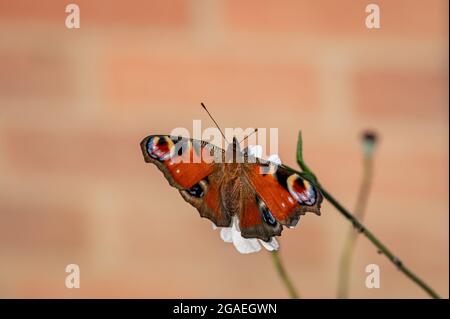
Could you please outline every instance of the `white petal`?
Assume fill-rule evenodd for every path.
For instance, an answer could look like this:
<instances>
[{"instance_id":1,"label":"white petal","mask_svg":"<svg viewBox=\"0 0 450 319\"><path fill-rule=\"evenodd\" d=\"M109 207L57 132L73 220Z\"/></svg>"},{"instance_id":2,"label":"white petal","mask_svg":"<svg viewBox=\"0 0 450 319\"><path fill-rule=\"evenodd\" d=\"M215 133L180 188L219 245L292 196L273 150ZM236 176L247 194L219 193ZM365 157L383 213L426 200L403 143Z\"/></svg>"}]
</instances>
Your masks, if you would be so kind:
<instances>
[{"instance_id":1,"label":"white petal","mask_svg":"<svg viewBox=\"0 0 450 319\"><path fill-rule=\"evenodd\" d=\"M233 217L232 224L232 228L238 232L240 233L239 221L237 217Z\"/></svg>"},{"instance_id":2,"label":"white petal","mask_svg":"<svg viewBox=\"0 0 450 319\"><path fill-rule=\"evenodd\" d=\"M261 246L258 241L258 240L254 238L250 239L244 238L241 235L241 233L234 230L232 233L233 243L235 247L240 253L245 254L257 252L261 250Z\"/></svg>"},{"instance_id":3,"label":"white petal","mask_svg":"<svg viewBox=\"0 0 450 319\"><path fill-rule=\"evenodd\" d=\"M276 164L281 165L281 161L280 157L276 154L273 154L269 156L268 161L272 162Z\"/></svg>"},{"instance_id":4,"label":"white petal","mask_svg":"<svg viewBox=\"0 0 450 319\"><path fill-rule=\"evenodd\" d=\"M233 242L232 237L232 227L224 227L226 228L221 228L220 236L222 240L228 243L229 243Z\"/></svg>"},{"instance_id":5,"label":"white petal","mask_svg":"<svg viewBox=\"0 0 450 319\"><path fill-rule=\"evenodd\" d=\"M251 239L243 238L239 230L239 222L238 218L234 217L233 218L231 227L227 227L221 228L220 235L221 239L228 243L233 243L238 252L245 254L257 252L261 250L260 240L253 238ZM278 244L273 237L273 240L269 243L263 243L264 247L270 251L278 248ZM275 240L275 244L272 242Z\"/></svg>"},{"instance_id":6,"label":"white petal","mask_svg":"<svg viewBox=\"0 0 450 319\"><path fill-rule=\"evenodd\" d=\"M272 237L271 241L267 242L260 240L260 242L264 248L268 250L268 251L272 251L277 250L279 249L279 245L275 237Z\"/></svg>"},{"instance_id":7,"label":"white petal","mask_svg":"<svg viewBox=\"0 0 450 319\"><path fill-rule=\"evenodd\" d=\"M248 154L254 157L262 158L263 149L261 145L249 145L248 148Z\"/></svg>"}]
</instances>

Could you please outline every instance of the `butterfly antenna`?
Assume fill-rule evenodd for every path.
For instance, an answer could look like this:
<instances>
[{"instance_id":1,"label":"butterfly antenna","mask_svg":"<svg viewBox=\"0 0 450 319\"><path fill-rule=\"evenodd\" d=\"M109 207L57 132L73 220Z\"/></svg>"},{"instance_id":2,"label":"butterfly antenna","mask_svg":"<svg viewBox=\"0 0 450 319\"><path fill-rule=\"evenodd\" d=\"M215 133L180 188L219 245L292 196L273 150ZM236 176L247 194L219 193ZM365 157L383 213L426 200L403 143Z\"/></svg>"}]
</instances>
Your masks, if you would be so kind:
<instances>
[{"instance_id":1,"label":"butterfly antenna","mask_svg":"<svg viewBox=\"0 0 450 319\"><path fill-rule=\"evenodd\" d=\"M240 144L254 134L258 131L258 129L257 127L254 131L242 139L239 143Z\"/></svg>"},{"instance_id":2,"label":"butterfly antenna","mask_svg":"<svg viewBox=\"0 0 450 319\"><path fill-rule=\"evenodd\" d=\"M201 104L201 105L203 108L207 113L218 129L225 140L226 141L229 143L220 127L219 126L218 124L212 116L202 101Z\"/></svg>"}]
</instances>

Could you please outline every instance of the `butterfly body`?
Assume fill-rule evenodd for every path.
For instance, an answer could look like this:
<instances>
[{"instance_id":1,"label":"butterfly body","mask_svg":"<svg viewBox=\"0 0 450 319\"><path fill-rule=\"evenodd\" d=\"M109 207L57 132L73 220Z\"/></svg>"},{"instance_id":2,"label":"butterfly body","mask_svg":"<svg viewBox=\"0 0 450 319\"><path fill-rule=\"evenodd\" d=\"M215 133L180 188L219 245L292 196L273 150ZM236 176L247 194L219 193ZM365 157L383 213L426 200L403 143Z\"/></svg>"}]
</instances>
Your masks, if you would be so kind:
<instances>
[{"instance_id":1,"label":"butterfly body","mask_svg":"<svg viewBox=\"0 0 450 319\"><path fill-rule=\"evenodd\" d=\"M309 181L284 167L249 155L248 149L241 150L239 143L234 138L225 151L206 142L179 137L163 135L152 135L143 139L141 147L145 161L155 164L164 174L171 185L178 189L183 198L198 210L201 216L210 219L217 227L230 227L233 217L238 218L241 235L246 238L258 238L268 242L273 236L280 236L284 226L295 226L301 216L308 212L313 212L320 215L320 204L322 200L322 196L318 188Z\"/></svg>"}]
</instances>

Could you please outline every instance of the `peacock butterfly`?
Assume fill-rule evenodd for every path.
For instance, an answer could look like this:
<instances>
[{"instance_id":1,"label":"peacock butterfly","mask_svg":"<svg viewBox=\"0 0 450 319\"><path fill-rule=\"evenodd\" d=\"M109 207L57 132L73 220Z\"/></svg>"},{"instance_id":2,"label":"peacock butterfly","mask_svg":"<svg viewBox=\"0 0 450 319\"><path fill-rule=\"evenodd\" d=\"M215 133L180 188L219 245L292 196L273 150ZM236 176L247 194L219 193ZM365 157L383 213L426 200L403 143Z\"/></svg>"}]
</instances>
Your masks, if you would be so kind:
<instances>
[{"instance_id":1,"label":"peacock butterfly","mask_svg":"<svg viewBox=\"0 0 450 319\"><path fill-rule=\"evenodd\" d=\"M177 136L163 135L151 135L144 138L140 144L143 155L146 162L155 164L163 173L170 185L178 189L182 197L199 211L201 217L209 218L217 227L230 227L233 215L238 218L242 238L257 238L267 242L274 236L280 236L284 226L292 227L296 225L301 215L310 212L320 215L320 206L323 198L319 189L310 181L284 166L255 157L250 153L248 147L242 150L236 138L228 146L226 151L207 142Z\"/></svg>"}]
</instances>

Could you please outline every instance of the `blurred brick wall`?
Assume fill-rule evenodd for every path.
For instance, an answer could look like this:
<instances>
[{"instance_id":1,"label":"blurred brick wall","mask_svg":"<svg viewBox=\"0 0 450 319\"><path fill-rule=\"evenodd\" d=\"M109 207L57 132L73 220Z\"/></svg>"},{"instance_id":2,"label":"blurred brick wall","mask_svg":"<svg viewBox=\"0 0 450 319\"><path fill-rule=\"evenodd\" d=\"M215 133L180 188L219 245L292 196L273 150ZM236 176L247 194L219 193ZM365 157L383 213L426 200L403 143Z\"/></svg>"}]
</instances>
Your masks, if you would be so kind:
<instances>
[{"instance_id":1,"label":"blurred brick wall","mask_svg":"<svg viewBox=\"0 0 450 319\"><path fill-rule=\"evenodd\" d=\"M349 208L353 207L362 167L359 134L368 127L376 130L382 138L376 156L376 172L365 223L408 265L441 293L448 298L448 31L448 4L445 0L375 1L381 8L381 30L365 29L365 6L372 1L284 1L192 0L74 1L81 9L81 29L69 30L64 26L66 1L0 1L0 297L287 297L266 252L243 256L221 241L217 232L169 186L155 167L143 163L138 143L145 135L170 132L174 127L192 127L192 119L202 119L205 126L211 124L198 104L203 100L223 127L279 127L280 157L294 167L297 131L303 129L306 158L328 189ZM338 257L349 224L326 202L321 217L306 216L298 228L283 231L281 255L302 296L335 298ZM351 296L364 298L395 297L420 298L427 296L378 254L365 238L359 240L353 270ZM381 288L369 290L364 287L364 267L371 262L381 265ZM68 290L64 285L66 264L77 263L81 268L81 289Z\"/></svg>"}]
</instances>

